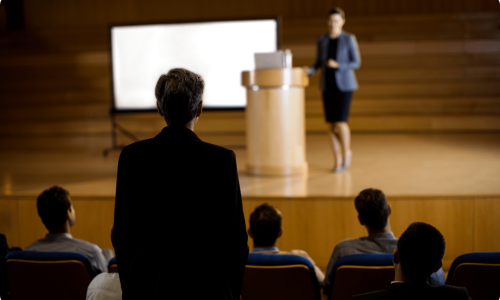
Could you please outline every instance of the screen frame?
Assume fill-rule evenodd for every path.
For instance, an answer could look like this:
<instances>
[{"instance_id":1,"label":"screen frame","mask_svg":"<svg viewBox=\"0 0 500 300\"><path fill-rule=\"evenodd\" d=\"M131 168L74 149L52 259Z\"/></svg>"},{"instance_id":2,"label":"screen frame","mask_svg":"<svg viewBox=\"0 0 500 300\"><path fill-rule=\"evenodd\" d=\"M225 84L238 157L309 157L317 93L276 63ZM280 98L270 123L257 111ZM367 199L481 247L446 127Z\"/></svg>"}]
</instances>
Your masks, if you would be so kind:
<instances>
[{"instance_id":1,"label":"screen frame","mask_svg":"<svg viewBox=\"0 0 500 300\"><path fill-rule=\"evenodd\" d=\"M155 22L133 22L111 23L108 25L109 55L109 61L111 104L110 114L125 113L134 113L157 112L157 109L120 109L115 106L114 79L113 68L112 41L112 29L116 27L151 25L168 25L173 24L196 23L224 22L239 21L276 20L277 51L282 47L282 31L281 16L277 16L242 18L232 18L210 19L180 20L174 20ZM203 111L244 111L246 107L222 107L203 107Z\"/></svg>"}]
</instances>

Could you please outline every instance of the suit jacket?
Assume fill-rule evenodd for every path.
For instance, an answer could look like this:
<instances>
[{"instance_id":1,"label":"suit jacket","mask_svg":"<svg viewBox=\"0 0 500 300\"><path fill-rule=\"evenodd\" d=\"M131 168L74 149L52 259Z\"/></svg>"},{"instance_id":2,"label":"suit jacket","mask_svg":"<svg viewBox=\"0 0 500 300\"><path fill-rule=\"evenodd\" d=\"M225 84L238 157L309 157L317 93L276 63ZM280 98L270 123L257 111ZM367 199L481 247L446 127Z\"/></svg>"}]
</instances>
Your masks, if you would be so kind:
<instances>
[{"instance_id":1,"label":"suit jacket","mask_svg":"<svg viewBox=\"0 0 500 300\"><path fill-rule=\"evenodd\" d=\"M470 300L470 299L465 288L450 286L432 286L425 282L412 282L408 283L393 283L387 290L374 292L352 296L351 300L380 300L384 299L391 300L418 300L422 299L431 300L451 299L464 300Z\"/></svg>"},{"instance_id":2,"label":"suit jacket","mask_svg":"<svg viewBox=\"0 0 500 300\"><path fill-rule=\"evenodd\" d=\"M349 34L343 31L342 32L338 39L337 54L337 61L339 65L338 69L335 73L335 77L336 83L340 91L344 92L355 91L358 87L357 80L353 69L359 69L361 63L361 59L358 46L355 35ZM326 68L327 70L326 63L328 59L328 48L330 37L328 33L319 37L317 41L317 56L315 64L309 68L312 70L310 75L314 75L317 70L321 68L320 90L324 92L326 85L325 80Z\"/></svg>"},{"instance_id":3,"label":"suit jacket","mask_svg":"<svg viewBox=\"0 0 500 300\"><path fill-rule=\"evenodd\" d=\"M235 155L233 151L201 141L194 132L184 127L167 126L156 137L131 144L123 149L119 159L115 205L113 239L124 300L131 299L232 299L240 295L244 269L248 256L247 236L237 171Z\"/></svg>"}]
</instances>

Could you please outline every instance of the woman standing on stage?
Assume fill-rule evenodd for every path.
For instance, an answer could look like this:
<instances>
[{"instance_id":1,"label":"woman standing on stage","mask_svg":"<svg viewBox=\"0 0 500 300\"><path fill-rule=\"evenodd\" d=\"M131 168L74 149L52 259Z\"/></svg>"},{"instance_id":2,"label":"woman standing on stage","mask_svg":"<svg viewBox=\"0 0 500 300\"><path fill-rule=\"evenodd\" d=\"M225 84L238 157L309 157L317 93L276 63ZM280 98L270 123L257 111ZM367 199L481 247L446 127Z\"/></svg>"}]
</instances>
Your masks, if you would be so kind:
<instances>
[{"instance_id":1,"label":"woman standing on stage","mask_svg":"<svg viewBox=\"0 0 500 300\"><path fill-rule=\"evenodd\" d=\"M310 76L314 75L319 68L321 68L320 90L322 91L323 102L326 120L329 125L331 144L333 149L335 162L333 172L340 172L350 167L352 156L352 152L350 149L350 130L347 122L353 91L358 88L356 77L353 70L360 67L361 60L357 43L355 36L347 33L342 30L345 20L345 15L343 10L339 8L335 8L329 12L328 21L329 33L319 37L317 41L317 58L315 64L310 67L304 67L305 72Z\"/></svg>"}]
</instances>

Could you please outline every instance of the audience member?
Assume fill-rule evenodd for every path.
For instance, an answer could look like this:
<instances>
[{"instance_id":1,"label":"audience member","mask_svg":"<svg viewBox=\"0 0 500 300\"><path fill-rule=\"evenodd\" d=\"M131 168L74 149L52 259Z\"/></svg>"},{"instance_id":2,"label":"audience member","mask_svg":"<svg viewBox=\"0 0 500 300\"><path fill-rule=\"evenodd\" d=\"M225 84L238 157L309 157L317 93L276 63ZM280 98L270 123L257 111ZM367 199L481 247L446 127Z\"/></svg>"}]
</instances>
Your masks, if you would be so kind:
<instances>
[{"instance_id":1,"label":"audience member","mask_svg":"<svg viewBox=\"0 0 500 300\"><path fill-rule=\"evenodd\" d=\"M94 278L89 285L87 292L86 300L122 300L122 292L119 279L119 273L101 273Z\"/></svg>"},{"instance_id":2,"label":"audience member","mask_svg":"<svg viewBox=\"0 0 500 300\"><path fill-rule=\"evenodd\" d=\"M193 130L202 112L204 82L201 76L184 69L172 69L165 75L161 75L156 85L155 95L159 114L165 119L167 125L156 137L131 144L123 149L119 157L114 218L114 236L120 282L124 299L180 299L193 298L216 299L233 299L240 296L244 270L248 256L247 236L239 184L235 155L233 151L201 141Z\"/></svg>"},{"instance_id":3,"label":"audience member","mask_svg":"<svg viewBox=\"0 0 500 300\"><path fill-rule=\"evenodd\" d=\"M333 286L333 269L336 261L341 257L354 254L381 253L392 253L396 249L398 240L392 232L389 217L392 211L391 207L387 202L385 194L381 190L369 188L362 191L355 199L355 207L358 213L358 219L361 225L365 227L368 233L368 237L363 237L356 239L346 239L337 244L330 259L325 276L324 289L324 293L329 295ZM436 285L442 285L445 281L444 273L441 268L437 273L433 274L431 278L431 284Z\"/></svg>"},{"instance_id":4,"label":"audience member","mask_svg":"<svg viewBox=\"0 0 500 300\"><path fill-rule=\"evenodd\" d=\"M87 300L122 300L122 292L118 273L101 273L93 279L89 286L87 290ZM114 228L111 231L111 241L114 247L115 244L114 239Z\"/></svg>"},{"instance_id":5,"label":"audience member","mask_svg":"<svg viewBox=\"0 0 500 300\"><path fill-rule=\"evenodd\" d=\"M277 239L282 236L283 231L281 227L282 221L282 216L280 211L276 208L266 203L256 207L250 216L250 227L248 231L249 236L253 239L253 246L252 253L288 254L292 254L301 256L311 261L314 266L316 275L320 285L321 285L324 279L324 275L320 269L315 264L312 258L303 250L292 250L289 252L279 250L276 245Z\"/></svg>"},{"instance_id":6,"label":"audience member","mask_svg":"<svg viewBox=\"0 0 500 300\"><path fill-rule=\"evenodd\" d=\"M397 248L394 252L393 260L395 268L395 278L391 285L387 290L368 293L351 297L353 300L376 299L403 299L407 300L428 299L470 299L465 288L449 286L432 286L426 281L432 273L438 271L442 266L442 260L445 250L445 240L441 233L434 227L425 223L417 222L411 224L401 236L398 241Z\"/></svg>"},{"instance_id":7,"label":"audience member","mask_svg":"<svg viewBox=\"0 0 500 300\"><path fill-rule=\"evenodd\" d=\"M1 256L0 263L0 299L4 299L6 300L11 298L8 294L9 288L7 276L6 262L5 258L7 254L8 254L10 249L9 248L6 237L4 234L0 234L0 258Z\"/></svg>"},{"instance_id":8,"label":"audience member","mask_svg":"<svg viewBox=\"0 0 500 300\"><path fill-rule=\"evenodd\" d=\"M75 210L69 196L69 192L59 186L55 186L44 191L37 199L37 207L38 213L43 223L49 232L43 239L40 239L29 246L24 250L29 251L42 251L73 252L80 253L86 256L97 273L105 272L107 269L107 261L113 257L111 250L106 251L105 254L97 245L78 239L73 238L69 229L75 224ZM107 255L109 259L104 258Z\"/></svg>"}]
</instances>

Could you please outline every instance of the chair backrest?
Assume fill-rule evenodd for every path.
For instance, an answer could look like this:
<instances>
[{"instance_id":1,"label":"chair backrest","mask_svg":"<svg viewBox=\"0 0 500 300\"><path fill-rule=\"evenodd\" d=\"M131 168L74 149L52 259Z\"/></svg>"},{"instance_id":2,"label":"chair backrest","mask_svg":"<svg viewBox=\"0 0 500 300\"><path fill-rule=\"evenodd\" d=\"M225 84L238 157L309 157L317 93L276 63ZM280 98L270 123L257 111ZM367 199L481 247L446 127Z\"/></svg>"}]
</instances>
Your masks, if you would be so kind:
<instances>
[{"instance_id":1,"label":"chair backrest","mask_svg":"<svg viewBox=\"0 0 500 300\"><path fill-rule=\"evenodd\" d=\"M395 276L393 261L393 253L389 254L357 254L342 257L336 261L332 272L333 278L332 277L333 287L328 299L341 300L348 300L354 295L388 289Z\"/></svg>"},{"instance_id":2,"label":"chair backrest","mask_svg":"<svg viewBox=\"0 0 500 300\"><path fill-rule=\"evenodd\" d=\"M111 259L108 264L108 273L118 273L118 271L116 257L115 257Z\"/></svg>"},{"instance_id":3,"label":"chair backrest","mask_svg":"<svg viewBox=\"0 0 500 300\"><path fill-rule=\"evenodd\" d=\"M319 287L313 264L307 259L298 255L284 254L268 254L250 253L247 262L244 275L242 290L242 299L248 300L259 299L257 300L278 299L282 299L293 300L297 299L304 300L320 300Z\"/></svg>"},{"instance_id":4,"label":"chair backrest","mask_svg":"<svg viewBox=\"0 0 500 300\"><path fill-rule=\"evenodd\" d=\"M500 252L474 252L461 255L454 260L449 271L446 282L447 285L462 287L466 288L469 295L472 299L493 299L498 300L500 296Z\"/></svg>"},{"instance_id":5,"label":"chair backrest","mask_svg":"<svg viewBox=\"0 0 500 300\"><path fill-rule=\"evenodd\" d=\"M66 299L85 300L87 290L92 278L96 275L91 266L89 260L83 255L78 253L64 252L12 251L6 257L8 278L11 297L16 300L42 299L61 300Z\"/></svg>"}]
</instances>

